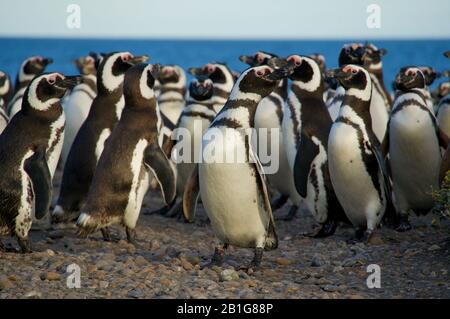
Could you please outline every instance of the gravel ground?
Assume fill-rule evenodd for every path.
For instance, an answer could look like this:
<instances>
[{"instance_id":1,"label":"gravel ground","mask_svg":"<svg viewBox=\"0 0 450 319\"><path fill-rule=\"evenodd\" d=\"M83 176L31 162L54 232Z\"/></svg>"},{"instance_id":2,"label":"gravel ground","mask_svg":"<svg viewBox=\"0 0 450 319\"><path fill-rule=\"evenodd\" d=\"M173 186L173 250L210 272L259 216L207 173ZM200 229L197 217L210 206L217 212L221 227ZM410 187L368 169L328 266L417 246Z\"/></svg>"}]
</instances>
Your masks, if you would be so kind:
<instances>
[{"instance_id":1,"label":"gravel ground","mask_svg":"<svg viewBox=\"0 0 450 319\"><path fill-rule=\"evenodd\" d=\"M434 216L412 217L413 230L405 233L399 233L387 228L379 229L371 245L346 243L354 234L350 227L339 227L335 235L324 239L314 239L302 236L315 224L311 216L301 213L291 222L278 221L277 226L280 242L278 250L264 253L261 270L249 274L234 269L249 262L254 254L251 250L230 247L224 266L201 270L200 265L207 262L212 255L215 238L200 204L198 218L194 224L187 224L173 219L155 215L141 215L138 225L138 243L136 247L126 242L124 228L112 227L113 234L123 239L116 242L103 242L100 232L87 239L76 238L74 226L66 225L56 227L44 226L30 232L34 252L30 254L0 253L0 298L345 298L450 298L450 221L433 221ZM368 264L378 264L381 268L381 288L369 289L366 284ZM68 288L66 284L68 276L67 266L75 262L81 268L81 288ZM142 212L153 210L162 206L159 191L150 191L146 198ZM4 244L17 246L15 240L3 238ZM282 215L288 211L286 206L275 214Z\"/></svg>"}]
</instances>

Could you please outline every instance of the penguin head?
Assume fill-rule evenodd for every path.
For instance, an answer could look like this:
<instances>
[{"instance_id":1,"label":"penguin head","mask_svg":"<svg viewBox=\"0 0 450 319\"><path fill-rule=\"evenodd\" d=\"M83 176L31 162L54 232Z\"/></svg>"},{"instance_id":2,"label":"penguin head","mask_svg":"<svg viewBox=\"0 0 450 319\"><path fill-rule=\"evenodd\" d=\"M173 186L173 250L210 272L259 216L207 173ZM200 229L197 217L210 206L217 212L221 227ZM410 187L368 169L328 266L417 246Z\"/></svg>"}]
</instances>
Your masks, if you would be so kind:
<instances>
[{"instance_id":1,"label":"penguin head","mask_svg":"<svg viewBox=\"0 0 450 319\"><path fill-rule=\"evenodd\" d=\"M40 111L46 111L59 102L66 92L67 90L71 89L78 84L81 83L81 76L65 76L59 73L46 73L35 77L28 86L25 93L26 99L25 105L27 105L32 109Z\"/></svg>"},{"instance_id":2,"label":"penguin head","mask_svg":"<svg viewBox=\"0 0 450 319\"><path fill-rule=\"evenodd\" d=\"M95 75L97 71L96 62L95 58L90 55L86 56L83 56L73 61L73 62L79 71L80 75Z\"/></svg>"},{"instance_id":3,"label":"penguin head","mask_svg":"<svg viewBox=\"0 0 450 319\"><path fill-rule=\"evenodd\" d=\"M353 95L364 101L370 100L371 96L371 92L372 86L370 76L368 72L364 67L357 65L347 65L334 69L328 70L325 76L337 79L344 89L346 89L346 94Z\"/></svg>"},{"instance_id":4,"label":"penguin head","mask_svg":"<svg viewBox=\"0 0 450 319\"><path fill-rule=\"evenodd\" d=\"M204 76L199 76L199 77L191 81L189 88L189 94L192 99L198 101L204 101L209 99L212 97L214 89L212 80Z\"/></svg>"},{"instance_id":5,"label":"penguin head","mask_svg":"<svg viewBox=\"0 0 450 319\"><path fill-rule=\"evenodd\" d=\"M313 53L315 54L311 54L309 57L313 59L319 66L321 73L324 74L326 69L326 63L325 58L322 54L318 53Z\"/></svg>"},{"instance_id":6,"label":"penguin head","mask_svg":"<svg viewBox=\"0 0 450 319\"><path fill-rule=\"evenodd\" d=\"M40 56L34 56L26 59L22 64L19 73L18 80L22 82L30 80L44 71L47 65L53 63L53 59Z\"/></svg>"},{"instance_id":7,"label":"penguin head","mask_svg":"<svg viewBox=\"0 0 450 319\"><path fill-rule=\"evenodd\" d=\"M406 91L416 88L423 89L426 85L426 81L425 77L420 68L416 67L404 67L400 69L400 70L395 79L395 87L397 90Z\"/></svg>"},{"instance_id":8,"label":"penguin head","mask_svg":"<svg viewBox=\"0 0 450 319\"><path fill-rule=\"evenodd\" d=\"M147 61L150 57L144 55L140 56L134 56L129 52L113 52L105 56L100 64L97 72L98 84L100 91L105 88L108 92L112 92L121 87L124 77L125 72L134 65L143 62Z\"/></svg>"},{"instance_id":9,"label":"penguin head","mask_svg":"<svg viewBox=\"0 0 450 319\"><path fill-rule=\"evenodd\" d=\"M370 71L376 71L381 69L382 67L382 57L386 55L388 50L384 49L379 49L374 45L370 43L366 42L364 46L364 52L362 58L362 64Z\"/></svg>"},{"instance_id":10,"label":"penguin head","mask_svg":"<svg viewBox=\"0 0 450 319\"><path fill-rule=\"evenodd\" d=\"M293 68L292 72L289 76L290 79L298 83L300 87L308 91L312 92L318 89L322 84L322 73L318 64L315 60L311 58L306 56L294 55L290 55L286 60Z\"/></svg>"},{"instance_id":11,"label":"penguin head","mask_svg":"<svg viewBox=\"0 0 450 319\"><path fill-rule=\"evenodd\" d=\"M450 94L450 82L442 82L444 83L440 83L438 87L438 97L441 98L449 94Z\"/></svg>"},{"instance_id":12,"label":"penguin head","mask_svg":"<svg viewBox=\"0 0 450 319\"><path fill-rule=\"evenodd\" d=\"M350 44L345 44L343 48L341 49L338 60L339 64L339 66L343 66L349 64L361 65L363 64L363 60L362 60L365 49L362 43L352 43Z\"/></svg>"},{"instance_id":13,"label":"penguin head","mask_svg":"<svg viewBox=\"0 0 450 319\"><path fill-rule=\"evenodd\" d=\"M213 81L214 84L234 84L234 79L232 71L223 63L213 62L215 63L209 63L197 68L189 68L188 72L192 75L197 76L206 76Z\"/></svg>"},{"instance_id":14,"label":"penguin head","mask_svg":"<svg viewBox=\"0 0 450 319\"><path fill-rule=\"evenodd\" d=\"M263 65L266 65L271 58L278 57L277 55L270 53L262 51L258 51L253 55L242 55L239 57L240 61L241 61L247 64L252 67Z\"/></svg>"},{"instance_id":15,"label":"penguin head","mask_svg":"<svg viewBox=\"0 0 450 319\"><path fill-rule=\"evenodd\" d=\"M129 107L148 106L148 101L154 99L155 99L154 87L162 66L158 64L153 64L139 63L139 64L132 66L125 74L123 91L125 100L125 105Z\"/></svg>"},{"instance_id":16,"label":"penguin head","mask_svg":"<svg viewBox=\"0 0 450 319\"><path fill-rule=\"evenodd\" d=\"M292 66L289 64L284 67L277 69L264 65L262 66L252 67L244 71L240 76L234 86L230 96L230 100L233 100L241 98L247 99L249 94L259 100L264 97L269 95L277 86L280 80L287 77L292 71Z\"/></svg>"},{"instance_id":17,"label":"penguin head","mask_svg":"<svg viewBox=\"0 0 450 319\"><path fill-rule=\"evenodd\" d=\"M425 78L425 83L428 87L429 86L438 78L441 77L442 74L433 69L432 67L428 66L421 66L419 67L418 67L422 72Z\"/></svg>"},{"instance_id":18,"label":"penguin head","mask_svg":"<svg viewBox=\"0 0 450 319\"><path fill-rule=\"evenodd\" d=\"M176 65L163 65L159 73L158 80L159 81L161 85L172 84L177 84L177 86L181 87L185 87L186 83L186 76L184 71L180 66Z\"/></svg>"},{"instance_id":19,"label":"penguin head","mask_svg":"<svg viewBox=\"0 0 450 319\"><path fill-rule=\"evenodd\" d=\"M1 71L0 72L0 95L4 94L3 90L8 91L10 86L11 85L9 76L5 73Z\"/></svg>"},{"instance_id":20,"label":"penguin head","mask_svg":"<svg viewBox=\"0 0 450 319\"><path fill-rule=\"evenodd\" d=\"M445 52L444 51L444 56L448 58L450 58L450 50Z\"/></svg>"}]
</instances>

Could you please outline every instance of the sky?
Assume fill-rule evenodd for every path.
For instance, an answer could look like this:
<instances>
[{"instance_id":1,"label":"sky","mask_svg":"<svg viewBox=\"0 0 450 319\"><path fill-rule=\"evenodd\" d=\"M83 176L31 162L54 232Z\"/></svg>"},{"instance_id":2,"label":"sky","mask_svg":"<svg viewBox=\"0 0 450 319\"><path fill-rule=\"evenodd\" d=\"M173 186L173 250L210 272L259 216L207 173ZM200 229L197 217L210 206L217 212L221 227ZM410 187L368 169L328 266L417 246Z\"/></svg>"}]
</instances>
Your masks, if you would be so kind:
<instances>
[{"instance_id":1,"label":"sky","mask_svg":"<svg viewBox=\"0 0 450 319\"><path fill-rule=\"evenodd\" d=\"M133 0L0 0L0 37L17 37L130 38L175 38L188 39L192 38L271 39L346 39L350 38L383 39L413 38L426 39L438 38L450 40L450 0L308 0ZM367 11L369 4L378 4L379 12L379 28L369 28L366 23L370 15ZM80 10L80 28L68 28L67 19L74 16L66 11L71 4L77 5ZM73 22L78 20L68 19Z\"/></svg>"}]
</instances>

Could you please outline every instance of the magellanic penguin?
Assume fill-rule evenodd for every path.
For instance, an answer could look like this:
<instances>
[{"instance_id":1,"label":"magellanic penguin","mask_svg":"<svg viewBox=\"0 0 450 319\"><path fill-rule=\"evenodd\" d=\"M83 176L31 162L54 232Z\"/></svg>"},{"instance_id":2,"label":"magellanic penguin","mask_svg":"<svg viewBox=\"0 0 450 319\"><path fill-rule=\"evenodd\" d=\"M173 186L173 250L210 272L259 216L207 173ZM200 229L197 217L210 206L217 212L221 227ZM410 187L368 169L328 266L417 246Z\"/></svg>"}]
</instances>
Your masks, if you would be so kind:
<instances>
[{"instance_id":1,"label":"magellanic penguin","mask_svg":"<svg viewBox=\"0 0 450 319\"><path fill-rule=\"evenodd\" d=\"M278 242L263 171L257 156L252 150L251 137L256 109L261 99L270 94L278 86L278 80L286 76L282 69L275 70L268 66L260 66L248 69L242 73L235 85L227 102L203 136L203 155L202 162L198 164L198 179L194 178L186 190L184 198L184 213L189 221L194 211L199 189L203 205L210 220L214 231L221 243L216 249L210 265L222 265L224 256L224 250L230 245L255 249L255 255L250 267L259 267L264 249L269 250L277 248Z\"/></svg>"},{"instance_id":2,"label":"magellanic penguin","mask_svg":"<svg viewBox=\"0 0 450 319\"><path fill-rule=\"evenodd\" d=\"M103 150L106 141L120 118L124 106L123 87L124 74L133 65L149 59L145 56L134 56L128 52L117 52L108 54L102 61L97 71L97 95L93 102L88 115L77 134L71 148L64 167L60 193L52 217L53 222L69 221L78 218L79 210L86 198L98 160Z\"/></svg>"},{"instance_id":3,"label":"magellanic penguin","mask_svg":"<svg viewBox=\"0 0 450 319\"><path fill-rule=\"evenodd\" d=\"M65 162L76 135L82 124L87 117L93 101L97 94L97 76L96 78L97 67L99 63L95 56L88 55L75 60L74 62L82 76L82 82L73 89L67 99L63 100L63 108L66 115L66 125L63 148L61 154L61 159L64 164Z\"/></svg>"},{"instance_id":4,"label":"magellanic penguin","mask_svg":"<svg viewBox=\"0 0 450 319\"><path fill-rule=\"evenodd\" d=\"M0 108L5 109L9 102L12 97L14 90L11 80L11 79L8 74L2 71L0 71Z\"/></svg>"},{"instance_id":5,"label":"magellanic penguin","mask_svg":"<svg viewBox=\"0 0 450 319\"><path fill-rule=\"evenodd\" d=\"M189 96L185 108L184 108L178 121L177 128L175 132L176 143L173 149L172 156L176 163L177 179L177 201L166 216L182 216L182 199L187 181L192 174L201 157L201 146L202 136L216 115L216 113L213 107L213 102L212 98L214 90L214 86L212 80L204 76L200 76L192 80L189 86Z\"/></svg>"},{"instance_id":6,"label":"magellanic penguin","mask_svg":"<svg viewBox=\"0 0 450 319\"><path fill-rule=\"evenodd\" d=\"M441 186L447 173L450 169L450 145L449 145L446 150L443 156L442 163L440 171L440 184ZM447 116L447 120L450 116L450 95L448 94L443 98L445 102L440 103L439 109L440 109L442 107L446 107L442 110L446 110L446 112L442 115ZM440 121L439 120L439 110L438 111L438 117L439 125L441 129L445 134L445 129L440 125L442 125ZM445 57L450 58L450 51L446 51L444 54ZM450 77L450 71L445 71L444 77ZM446 134L449 138L450 134L450 123L447 122L449 126L446 127L449 131L448 135L446 132Z\"/></svg>"},{"instance_id":7,"label":"magellanic penguin","mask_svg":"<svg viewBox=\"0 0 450 319\"><path fill-rule=\"evenodd\" d=\"M184 71L179 65L164 65L162 68L158 78L160 84L159 91L158 102L161 113L169 119L172 124L176 125L185 104L186 92L186 76Z\"/></svg>"},{"instance_id":8,"label":"magellanic penguin","mask_svg":"<svg viewBox=\"0 0 450 319\"><path fill-rule=\"evenodd\" d=\"M108 140L98 162L86 202L76 224L80 227L80 233L84 236L101 229L105 240L110 239L107 227L113 224L121 224L125 226L128 241L135 244L135 228L141 208L143 199L149 187L150 175L154 175L162 190L163 197L168 205L174 199L176 190L175 175L171 163L161 148L158 142L159 125L161 120L153 87L161 66L141 63L129 69L125 74L124 87L125 106L120 120Z\"/></svg>"},{"instance_id":9,"label":"magellanic penguin","mask_svg":"<svg viewBox=\"0 0 450 319\"><path fill-rule=\"evenodd\" d=\"M291 86L292 92L289 98L289 106L292 110L291 117L292 127L295 133L294 138L287 141L290 147L289 158L297 191L303 199L308 209L313 215L315 219L321 226L313 235L317 237L325 237L333 234L339 221L348 221L343 210L336 197L330 179L328 167L327 153L328 137L333 122L329 113L323 97L325 86L322 72L316 61L309 57L296 55L291 55L286 60L293 65L293 73L288 77L293 81Z\"/></svg>"},{"instance_id":10,"label":"magellanic penguin","mask_svg":"<svg viewBox=\"0 0 450 319\"><path fill-rule=\"evenodd\" d=\"M0 181L0 235L11 235L16 236L22 252L30 252L30 246L28 238L28 233L31 227L34 213L36 218L40 219L45 216L50 206L52 194L52 181L47 159L52 150L54 134L54 124L58 122L63 114L60 100L66 91L78 83L79 77L66 77L58 73L39 75L31 82L24 94L21 107L4 131L0 136L0 170L2 174ZM5 247L0 243L0 250Z\"/></svg>"},{"instance_id":11,"label":"magellanic penguin","mask_svg":"<svg viewBox=\"0 0 450 319\"><path fill-rule=\"evenodd\" d=\"M214 109L217 114L220 111L226 102L229 96L235 82L235 78L232 71L224 63L214 62L197 68L189 68L189 73L195 76L206 76L212 80L214 85L214 91L212 99L214 104Z\"/></svg>"},{"instance_id":12,"label":"magellanic penguin","mask_svg":"<svg viewBox=\"0 0 450 319\"><path fill-rule=\"evenodd\" d=\"M381 222L386 210L392 213L390 197L391 193L390 189L389 178L382 154L379 147L379 143L371 127L370 107L372 91L371 78L367 70L360 66L352 65L347 65L340 68L328 71L327 76L338 78L341 85L345 88L346 92L338 117L332 126L328 140L328 162L331 181L337 197L350 221L357 229L356 235L358 239L364 235L369 242L373 232Z\"/></svg>"},{"instance_id":13,"label":"magellanic penguin","mask_svg":"<svg viewBox=\"0 0 450 319\"><path fill-rule=\"evenodd\" d=\"M439 190L439 174L441 163L440 143L446 149L449 139L439 131L433 111L428 105L424 93L427 89L426 78L419 67L403 67L396 77L395 84L397 89L394 104L389 121L383 148L388 151L396 209L400 217L401 224L397 230L404 231L411 228L408 222L408 215L411 210L419 214L426 214L434 205L432 190Z\"/></svg>"},{"instance_id":14,"label":"magellanic penguin","mask_svg":"<svg viewBox=\"0 0 450 319\"><path fill-rule=\"evenodd\" d=\"M257 108L255 115L254 125L258 138L256 148L258 156L261 161L261 156L275 155L278 156L278 169L274 172L268 173L265 166L272 163L264 163L267 161L262 161L262 165L269 183L275 190L279 192L279 197L272 202L272 211L281 208L287 201L292 194L294 201L293 206L291 206L290 211L283 219L288 220L293 218L298 207L298 195L296 191L294 181L286 155L285 144L283 141L283 135L281 129L283 118L283 107L286 101L288 93L288 79L285 78L280 80L278 85L270 95L262 99ZM277 55L262 51L258 51L252 56L241 56L240 60L252 67L269 64L280 63ZM278 142L274 145L277 147L276 151L272 149L272 129L278 134ZM259 147L263 140L267 142L262 155ZM260 140L259 133L264 134Z\"/></svg>"},{"instance_id":15,"label":"magellanic penguin","mask_svg":"<svg viewBox=\"0 0 450 319\"><path fill-rule=\"evenodd\" d=\"M16 78L16 82L14 88L14 96L9 102L7 106L7 113L10 119L19 111L22 104L22 100L25 91L27 87L33 78L37 75L43 73L47 65L51 64L54 61L50 58L45 58L41 56L32 56L34 57L27 58L21 65L18 73Z\"/></svg>"},{"instance_id":16,"label":"magellanic penguin","mask_svg":"<svg viewBox=\"0 0 450 319\"><path fill-rule=\"evenodd\" d=\"M308 56L313 59L318 65L321 72L324 78L324 93L323 97L324 101L328 104L334 97L336 92L335 91L337 87L337 81L334 81L328 78L325 78L326 66L326 62L325 58L322 54L318 53L315 53Z\"/></svg>"},{"instance_id":17,"label":"magellanic penguin","mask_svg":"<svg viewBox=\"0 0 450 319\"><path fill-rule=\"evenodd\" d=\"M437 113L437 117L438 125L443 132L448 136L450 136L450 83L448 83L449 89L449 93L440 100L438 106Z\"/></svg>"},{"instance_id":18,"label":"magellanic penguin","mask_svg":"<svg viewBox=\"0 0 450 319\"><path fill-rule=\"evenodd\" d=\"M345 44L341 50L339 55L338 60L339 67L349 64L362 65L362 58L364 53L364 49L363 44L359 43L351 43L349 44ZM327 101L327 106L331 117L334 122L339 114L340 108L343 100L345 96L345 89L341 85L337 84L337 87L334 93L334 97L330 100ZM327 76L326 80L336 82L336 80L330 80Z\"/></svg>"}]
</instances>

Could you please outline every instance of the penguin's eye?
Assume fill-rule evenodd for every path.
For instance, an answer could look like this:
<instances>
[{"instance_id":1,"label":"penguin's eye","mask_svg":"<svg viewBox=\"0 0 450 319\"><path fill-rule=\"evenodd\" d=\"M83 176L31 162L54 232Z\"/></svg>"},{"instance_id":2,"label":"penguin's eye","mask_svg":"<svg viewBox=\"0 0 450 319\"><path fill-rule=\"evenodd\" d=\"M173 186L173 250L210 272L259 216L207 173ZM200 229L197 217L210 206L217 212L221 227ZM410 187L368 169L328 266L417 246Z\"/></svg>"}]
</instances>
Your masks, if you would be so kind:
<instances>
[{"instance_id":1,"label":"penguin's eye","mask_svg":"<svg viewBox=\"0 0 450 319\"><path fill-rule=\"evenodd\" d=\"M51 78L47 79L47 82L51 85L55 84L55 78Z\"/></svg>"},{"instance_id":2,"label":"penguin's eye","mask_svg":"<svg viewBox=\"0 0 450 319\"><path fill-rule=\"evenodd\" d=\"M256 59L258 63L263 63L264 61L264 57L260 54L256 54Z\"/></svg>"},{"instance_id":3,"label":"penguin's eye","mask_svg":"<svg viewBox=\"0 0 450 319\"><path fill-rule=\"evenodd\" d=\"M357 72L357 70L355 69L351 69L351 73L354 74L358 73Z\"/></svg>"}]
</instances>

